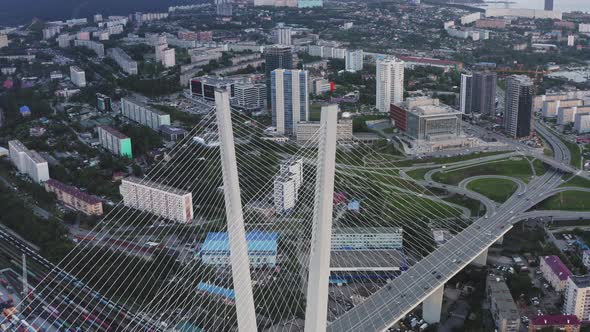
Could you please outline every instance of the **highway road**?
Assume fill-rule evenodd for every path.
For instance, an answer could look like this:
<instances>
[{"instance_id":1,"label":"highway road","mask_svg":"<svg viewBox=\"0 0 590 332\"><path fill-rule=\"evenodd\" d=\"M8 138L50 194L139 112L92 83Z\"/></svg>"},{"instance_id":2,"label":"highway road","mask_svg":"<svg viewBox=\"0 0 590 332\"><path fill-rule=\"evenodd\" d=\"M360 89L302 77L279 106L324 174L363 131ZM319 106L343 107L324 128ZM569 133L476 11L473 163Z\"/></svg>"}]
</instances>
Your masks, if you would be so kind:
<instances>
[{"instance_id":1,"label":"highway road","mask_svg":"<svg viewBox=\"0 0 590 332\"><path fill-rule=\"evenodd\" d=\"M495 205L486 204L488 210L485 216L476 221L441 247L414 265L407 271L356 306L329 324L327 330L332 332L353 331L363 332L370 331L384 331L409 313L417 306L442 287L450 279L467 265L479 256L511 229L513 224L523 219L550 215L555 218L588 217L590 213L576 213L560 211L546 211L526 212L556 190L562 182L562 171L551 169L543 175L534 178L524 189L517 192L496 210ZM569 164L571 157L569 151L562 142L547 131L543 131L543 135L553 147L554 155L551 165L556 164L560 170L570 170L578 174L578 169L573 169ZM438 187L451 191L464 192L463 188L435 183L428 176L432 171L427 174L426 185Z\"/></svg>"}]
</instances>

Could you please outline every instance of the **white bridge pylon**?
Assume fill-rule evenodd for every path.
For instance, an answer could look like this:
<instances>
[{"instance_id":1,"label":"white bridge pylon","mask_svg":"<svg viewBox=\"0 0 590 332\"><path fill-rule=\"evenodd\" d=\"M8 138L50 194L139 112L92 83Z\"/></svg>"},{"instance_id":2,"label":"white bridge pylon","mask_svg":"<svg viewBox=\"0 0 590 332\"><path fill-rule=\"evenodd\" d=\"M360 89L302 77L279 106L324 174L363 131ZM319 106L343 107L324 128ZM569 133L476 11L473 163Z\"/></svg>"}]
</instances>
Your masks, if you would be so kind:
<instances>
[{"instance_id":1,"label":"white bridge pylon","mask_svg":"<svg viewBox=\"0 0 590 332\"><path fill-rule=\"evenodd\" d=\"M330 105L322 108L319 138L317 171L314 204L313 225L307 287L307 299L305 321L305 332L326 332L329 290L330 258L333 206L338 105ZM230 259L235 295L235 303L239 332L250 332L257 331L256 316L248 251L241 199L230 106L229 93L226 89L215 89L216 114L219 134L225 204L230 251Z\"/></svg>"},{"instance_id":2,"label":"white bridge pylon","mask_svg":"<svg viewBox=\"0 0 590 332\"><path fill-rule=\"evenodd\" d=\"M236 311L239 331L248 332L257 331L256 317L251 278L248 251L243 216L238 173L231 116L229 93L226 89L215 89L215 98L217 124L219 135L225 204L230 253L230 260L234 287Z\"/></svg>"}]
</instances>

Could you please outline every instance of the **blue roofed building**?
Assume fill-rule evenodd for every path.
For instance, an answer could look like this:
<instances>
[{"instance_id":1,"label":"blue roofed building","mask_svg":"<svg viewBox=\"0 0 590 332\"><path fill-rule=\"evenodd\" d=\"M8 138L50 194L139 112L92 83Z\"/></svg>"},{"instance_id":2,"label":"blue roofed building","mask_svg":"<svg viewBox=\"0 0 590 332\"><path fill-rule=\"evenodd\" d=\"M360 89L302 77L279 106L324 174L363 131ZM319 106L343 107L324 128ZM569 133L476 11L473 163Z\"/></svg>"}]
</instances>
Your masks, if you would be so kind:
<instances>
[{"instance_id":1,"label":"blue roofed building","mask_svg":"<svg viewBox=\"0 0 590 332\"><path fill-rule=\"evenodd\" d=\"M19 108L20 115L24 117L29 116L31 115L31 111L29 107L25 105Z\"/></svg>"},{"instance_id":2,"label":"blue roofed building","mask_svg":"<svg viewBox=\"0 0 590 332\"><path fill-rule=\"evenodd\" d=\"M358 212L360 212L360 201L358 200L352 200L347 204L349 205L347 207L349 211Z\"/></svg>"},{"instance_id":3,"label":"blue roofed building","mask_svg":"<svg viewBox=\"0 0 590 332\"><path fill-rule=\"evenodd\" d=\"M250 266L254 268L275 267L276 263L278 243L278 233L274 232L252 231L246 233L246 237L250 262ZM225 232L209 232L199 252L199 256L204 264L220 267L225 267L230 265L230 250L228 234Z\"/></svg>"}]
</instances>

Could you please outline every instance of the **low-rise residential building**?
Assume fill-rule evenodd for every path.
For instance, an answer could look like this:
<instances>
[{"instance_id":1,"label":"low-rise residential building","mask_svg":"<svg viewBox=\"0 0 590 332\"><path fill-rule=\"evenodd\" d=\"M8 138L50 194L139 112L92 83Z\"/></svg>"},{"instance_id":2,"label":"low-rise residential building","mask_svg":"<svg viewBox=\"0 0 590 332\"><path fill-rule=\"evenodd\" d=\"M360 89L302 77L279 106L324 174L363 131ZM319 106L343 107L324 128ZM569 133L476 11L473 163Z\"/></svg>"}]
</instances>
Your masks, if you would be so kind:
<instances>
[{"instance_id":1,"label":"low-rise residential building","mask_svg":"<svg viewBox=\"0 0 590 332\"><path fill-rule=\"evenodd\" d=\"M560 331L569 332L579 332L581 327L581 323L577 316L573 315L541 315L531 319L529 327L529 332L533 332L540 331L547 332L552 331L556 332Z\"/></svg>"},{"instance_id":2,"label":"low-rise residential building","mask_svg":"<svg viewBox=\"0 0 590 332\"><path fill-rule=\"evenodd\" d=\"M519 332L521 322L518 310L510 293L510 291L504 280L499 277L491 275L487 277L486 288L486 293L489 303L492 316L498 332Z\"/></svg>"},{"instance_id":3,"label":"low-rise residential building","mask_svg":"<svg viewBox=\"0 0 590 332\"><path fill-rule=\"evenodd\" d=\"M181 140L186 136L187 132L185 129L171 126L167 125L162 125L160 128L160 132L161 134L166 140L171 141L176 141Z\"/></svg>"},{"instance_id":4,"label":"low-rise residential building","mask_svg":"<svg viewBox=\"0 0 590 332\"><path fill-rule=\"evenodd\" d=\"M125 97L121 99L121 112L123 116L140 124L148 127L156 131L163 125L170 125L170 115L156 109L135 98L129 97Z\"/></svg>"},{"instance_id":5,"label":"low-rise residential building","mask_svg":"<svg viewBox=\"0 0 590 332\"><path fill-rule=\"evenodd\" d=\"M544 256L540 259L540 271L542 272L543 276L548 282L556 291L560 292L564 291L567 284L568 277L573 276L571 272L558 256L554 255Z\"/></svg>"},{"instance_id":6,"label":"low-rise residential building","mask_svg":"<svg viewBox=\"0 0 590 332\"><path fill-rule=\"evenodd\" d=\"M297 141L303 144L307 144L311 143L316 144L319 142L319 137L320 121L307 121L305 122L299 122L297 126L296 137ZM337 126L337 143L349 143L353 141L353 123L351 119L339 119Z\"/></svg>"},{"instance_id":7,"label":"low-rise residential building","mask_svg":"<svg viewBox=\"0 0 590 332\"><path fill-rule=\"evenodd\" d=\"M78 39L74 40L74 45L77 47L84 47L89 49L93 51L100 57L104 57L105 53L104 45L102 43L89 40L83 40Z\"/></svg>"},{"instance_id":8,"label":"low-rise residential building","mask_svg":"<svg viewBox=\"0 0 590 332\"><path fill-rule=\"evenodd\" d=\"M278 244L279 234L274 232L254 231L246 232L246 239L250 264L251 268L270 268L275 267L277 263ZM219 267L226 267L230 265L230 250L229 237L227 232L209 232L201 247L198 255L204 264Z\"/></svg>"},{"instance_id":9,"label":"low-rise residential building","mask_svg":"<svg viewBox=\"0 0 590 332\"><path fill-rule=\"evenodd\" d=\"M158 216L182 223L187 223L191 222L193 215L192 193L190 192L155 182L150 180L133 177L128 177L122 180L120 187L120 192L123 198L124 205L133 208L151 213Z\"/></svg>"},{"instance_id":10,"label":"low-rise residential building","mask_svg":"<svg viewBox=\"0 0 590 332\"><path fill-rule=\"evenodd\" d=\"M572 276L567 280L567 284L564 301L563 312L567 315L574 315L583 321L586 320L590 320L590 275L586 275L582 276Z\"/></svg>"},{"instance_id":11,"label":"low-rise residential building","mask_svg":"<svg viewBox=\"0 0 590 332\"><path fill-rule=\"evenodd\" d=\"M579 99L565 99L563 100L548 100L543 102L542 113L544 117L554 117L558 116L558 108L566 108L580 106L584 104L583 100Z\"/></svg>"},{"instance_id":12,"label":"low-rise residential building","mask_svg":"<svg viewBox=\"0 0 590 332\"><path fill-rule=\"evenodd\" d=\"M63 183L53 179L50 179L44 182L45 191L55 193L58 200L67 206L73 209L81 212L87 215L92 215L99 216L103 214L103 210L102 201L96 197L81 191L77 188Z\"/></svg>"},{"instance_id":13,"label":"low-rise residential building","mask_svg":"<svg viewBox=\"0 0 590 332\"><path fill-rule=\"evenodd\" d=\"M576 114L574 120L574 129L578 134L586 133L590 132L590 113L579 113L581 114Z\"/></svg>"},{"instance_id":14,"label":"low-rise residential building","mask_svg":"<svg viewBox=\"0 0 590 332\"><path fill-rule=\"evenodd\" d=\"M124 72L131 75L138 75L138 65L136 61L135 61L120 48L111 48L107 50L107 56L115 61Z\"/></svg>"},{"instance_id":15,"label":"low-rise residential building","mask_svg":"<svg viewBox=\"0 0 590 332\"><path fill-rule=\"evenodd\" d=\"M107 126L98 126L97 129L100 143L102 147L110 151L115 155L130 158L132 158L132 147L130 138L111 127Z\"/></svg>"},{"instance_id":16,"label":"low-rise residential building","mask_svg":"<svg viewBox=\"0 0 590 332\"><path fill-rule=\"evenodd\" d=\"M558 112L557 119L557 124L562 125L566 125L573 124L575 120L576 115L581 114L586 114L590 113L590 106L575 106L573 107L559 108L557 112Z\"/></svg>"},{"instance_id":17,"label":"low-rise residential building","mask_svg":"<svg viewBox=\"0 0 590 332\"><path fill-rule=\"evenodd\" d=\"M399 227L335 227L333 231L331 243L332 250L362 250L385 249L403 249L403 229Z\"/></svg>"},{"instance_id":18,"label":"low-rise residential building","mask_svg":"<svg viewBox=\"0 0 590 332\"><path fill-rule=\"evenodd\" d=\"M39 183L49 180L49 175L48 162L35 151L27 149L19 140L13 140L8 142L10 159L13 164L17 168L19 172L25 174L31 178L34 182Z\"/></svg>"}]
</instances>

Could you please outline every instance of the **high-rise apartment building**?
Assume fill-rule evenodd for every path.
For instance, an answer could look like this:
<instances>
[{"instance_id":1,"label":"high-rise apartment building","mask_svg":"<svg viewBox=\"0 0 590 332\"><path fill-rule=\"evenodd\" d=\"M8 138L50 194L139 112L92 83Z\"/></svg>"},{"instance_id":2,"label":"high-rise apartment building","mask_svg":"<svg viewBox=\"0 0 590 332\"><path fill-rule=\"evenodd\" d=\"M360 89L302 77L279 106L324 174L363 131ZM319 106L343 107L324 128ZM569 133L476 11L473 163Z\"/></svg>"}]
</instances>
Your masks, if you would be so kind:
<instances>
[{"instance_id":1,"label":"high-rise apartment building","mask_svg":"<svg viewBox=\"0 0 590 332\"><path fill-rule=\"evenodd\" d=\"M111 112L112 110L111 98L103 94L98 93L96 94L97 100L97 107L98 111L103 112Z\"/></svg>"},{"instance_id":2,"label":"high-rise apartment building","mask_svg":"<svg viewBox=\"0 0 590 332\"><path fill-rule=\"evenodd\" d=\"M123 199L124 205L133 208L175 221L183 223L188 223L192 220L193 216L192 193L148 180L133 177L123 179L119 189Z\"/></svg>"},{"instance_id":3,"label":"high-rise apartment building","mask_svg":"<svg viewBox=\"0 0 590 332\"><path fill-rule=\"evenodd\" d=\"M158 43L154 46L155 50L155 58L156 62L162 62L163 55L163 51L169 48L167 42L161 42L163 43ZM156 38L158 37L157 35Z\"/></svg>"},{"instance_id":4,"label":"high-rise apartment building","mask_svg":"<svg viewBox=\"0 0 590 332\"><path fill-rule=\"evenodd\" d=\"M576 315L581 321L590 320L590 275L586 275L582 276L570 276L567 282L563 310L565 314L572 315Z\"/></svg>"},{"instance_id":5,"label":"high-rise apartment building","mask_svg":"<svg viewBox=\"0 0 590 332\"><path fill-rule=\"evenodd\" d=\"M80 87L85 87L86 85L85 71L76 66L70 66L70 77L71 81L75 86Z\"/></svg>"},{"instance_id":6,"label":"high-rise apartment building","mask_svg":"<svg viewBox=\"0 0 590 332\"><path fill-rule=\"evenodd\" d=\"M497 74L494 72L485 71L483 72L475 72L471 74L461 74L460 111L465 114L476 113L484 115L494 115L496 110L495 106L496 96L496 90Z\"/></svg>"},{"instance_id":7,"label":"high-rise apartment building","mask_svg":"<svg viewBox=\"0 0 590 332\"><path fill-rule=\"evenodd\" d=\"M17 168L19 172L28 175L35 183L41 183L49 179L48 162L35 151L27 149L20 141L16 140L8 141L10 159L13 164Z\"/></svg>"},{"instance_id":8,"label":"high-rise apartment building","mask_svg":"<svg viewBox=\"0 0 590 332\"><path fill-rule=\"evenodd\" d=\"M303 182L303 159L291 159L282 162L279 173L274 182L274 202L275 212L279 214L284 214L290 212L295 206L297 202L299 189L300 189Z\"/></svg>"},{"instance_id":9,"label":"high-rise apartment building","mask_svg":"<svg viewBox=\"0 0 590 332\"><path fill-rule=\"evenodd\" d=\"M97 128L99 139L101 146L116 155L129 158L132 158L132 147L130 138L111 127L107 126L99 126Z\"/></svg>"},{"instance_id":10,"label":"high-rise apartment building","mask_svg":"<svg viewBox=\"0 0 590 332\"><path fill-rule=\"evenodd\" d=\"M544 10L549 11L553 11L554 7L554 0L545 0L544 3Z\"/></svg>"},{"instance_id":11,"label":"high-rise apartment building","mask_svg":"<svg viewBox=\"0 0 590 332\"><path fill-rule=\"evenodd\" d=\"M276 44L281 45L292 45L292 29L293 28L284 26L280 26L276 28L275 28L273 32L275 41Z\"/></svg>"},{"instance_id":12,"label":"high-rise apartment building","mask_svg":"<svg viewBox=\"0 0 590 332\"><path fill-rule=\"evenodd\" d=\"M364 54L362 49L353 50L347 49L345 59L345 70L349 72L355 72L359 71L363 69Z\"/></svg>"},{"instance_id":13,"label":"high-rise apartment building","mask_svg":"<svg viewBox=\"0 0 590 332\"><path fill-rule=\"evenodd\" d=\"M465 114L470 114L472 111L472 106L473 74L461 73L460 100L460 111Z\"/></svg>"},{"instance_id":14,"label":"high-rise apartment building","mask_svg":"<svg viewBox=\"0 0 590 332\"><path fill-rule=\"evenodd\" d=\"M174 67L176 65L175 58L175 49L173 48L167 48L162 51L162 57L161 62L162 60L162 65L166 68Z\"/></svg>"},{"instance_id":15,"label":"high-rise apartment building","mask_svg":"<svg viewBox=\"0 0 590 332\"><path fill-rule=\"evenodd\" d=\"M132 97L125 97L121 99L121 111L122 115L142 125L149 127L157 132L160 126L165 125L170 125L170 115L156 109Z\"/></svg>"},{"instance_id":16,"label":"high-rise apartment building","mask_svg":"<svg viewBox=\"0 0 590 332\"><path fill-rule=\"evenodd\" d=\"M376 71L376 108L381 112L389 112L391 104L397 104L403 102L404 86L404 62L394 57L389 57L377 60Z\"/></svg>"},{"instance_id":17,"label":"high-rise apartment building","mask_svg":"<svg viewBox=\"0 0 590 332\"><path fill-rule=\"evenodd\" d=\"M267 105L271 105L271 91L271 72L276 69L293 69L293 56L291 46L274 45L264 48L265 69L265 73L267 89Z\"/></svg>"},{"instance_id":18,"label":"high-rise apartment building","mask_svg":"<svg viewBox=\"0 0 590 332\"><path fill-rule=\"evenodd\" d=\"M265 107L266 99L266 87L264 84L246 83L240 83L234 85L234 89L235 101L237 105L243 108L250 109L260 109Z\"/></svg>"},{"instance_id":19,"label":"high-rise apartment building","mask_svg":"<svg viewBox=\"0 0 590 332\"><path fill-rule=\"evenodd\" d=\"M298 122L308 120L309 106L308 83L308 71L296 70L276 69L271 74L271 94L272 116L272 123L279 134L295 134Z\"/></svg>"},{"instance_id":20,"label":"high-rise apartment building","mask_svg":"<svg viewBox=\"0 0 590 332\"><path fill-rule=\"evenodd\" d=\"M529 136L531 133L531 123L534 89L533 82L529 77L522 75L513 75L507 79L505 98L504 125L506 131L509 136L517 138Z\"/></svg>"},{"instance_id":21,"label":"high-rise apartment building","mask_svg":"<svg viewBox=\"0 0 590 332\"><path fill-rule=\"evenodd\" d=\"M483 72L477 72L473 73L472 90L472 112L478 113L491 116L495 115L496 107L495 109L496 93L497 75L495 72L485 71Z\"/></svg>"}]
</instances>

